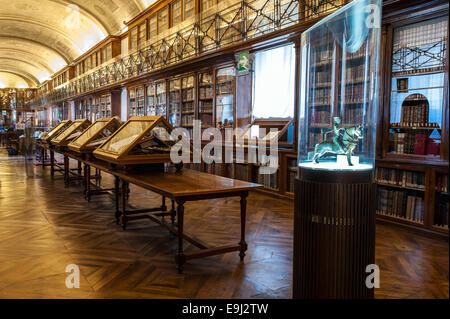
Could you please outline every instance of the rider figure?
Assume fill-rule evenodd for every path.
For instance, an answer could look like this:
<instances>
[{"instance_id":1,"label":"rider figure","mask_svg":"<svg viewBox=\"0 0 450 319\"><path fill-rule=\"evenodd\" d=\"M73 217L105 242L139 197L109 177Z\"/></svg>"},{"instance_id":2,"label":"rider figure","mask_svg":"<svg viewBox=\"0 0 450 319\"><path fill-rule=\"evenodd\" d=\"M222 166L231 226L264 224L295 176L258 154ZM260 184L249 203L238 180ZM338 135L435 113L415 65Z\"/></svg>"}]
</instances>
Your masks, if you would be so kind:
<instances>
[{"instance_id":1,"label":"rider figure","mask_svg":"<svg viewBox=\"0 0 450 319\"><path fill-rule=\"evenodd\" d=\"M344 128L340 128L341 120L339 117L334 117L333 137L333 143L340 148L345 152L345 147L342 141L343 133L344 135L345 130Z\"/></svg>"}]
</instances>

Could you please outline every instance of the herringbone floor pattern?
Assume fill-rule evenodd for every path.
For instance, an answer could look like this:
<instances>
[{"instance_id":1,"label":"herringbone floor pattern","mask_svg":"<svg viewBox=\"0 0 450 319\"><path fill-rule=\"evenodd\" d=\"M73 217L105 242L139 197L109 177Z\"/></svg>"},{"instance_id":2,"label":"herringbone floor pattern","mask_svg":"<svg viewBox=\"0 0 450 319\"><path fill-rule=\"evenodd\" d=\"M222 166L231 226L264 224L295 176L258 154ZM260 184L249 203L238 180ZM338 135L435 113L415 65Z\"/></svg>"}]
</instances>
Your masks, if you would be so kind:
<instances>
[{"instance_id":1,"label":"herringbone floor pattern","mask_svg":"<svg viewBox=\"0 0 450 319\"><path fill-rule=\"evenodd\" d=\"M247 239L249 250L244 264L240 264L237 252L188 262L182 275L177 274L174 261L177 240L169 236L166 230L146 220L131 222L125 232L115 222L113 216L114 202L107 196L94 197L89 204L82 198L80 185L73 184L66 189L59 173L52 179L48 168L25 166L24 159L9 160L0 149L0 298L290 298L292 283L293 202L255 193L250 194L248 205ZM381 267L381 288L376 291L376 298L449 298L448 242L430 239L385 225L377 225L376 263ZM186 204L185 228L187 232L214 245L219 245L237 241L239 237L239 199L223 199ZM160 197L132 186L130 203L138 208L160 205ZM70 264L77 264L82 272L80 289L67 289L65 267ZM108 185L112 181L105 175L102 182ZM194 249L186 243L187 250Z\"/></svg>"}]
</instances>

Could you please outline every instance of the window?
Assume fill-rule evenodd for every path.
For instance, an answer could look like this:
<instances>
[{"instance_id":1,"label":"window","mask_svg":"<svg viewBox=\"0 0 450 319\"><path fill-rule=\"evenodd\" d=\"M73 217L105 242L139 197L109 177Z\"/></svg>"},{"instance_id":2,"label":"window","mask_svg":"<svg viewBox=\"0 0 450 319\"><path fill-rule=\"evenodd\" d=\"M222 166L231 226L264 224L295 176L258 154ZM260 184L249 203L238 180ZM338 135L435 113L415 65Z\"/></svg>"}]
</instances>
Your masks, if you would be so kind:
<instances>
[{"instance_id":1,"label":"window","mask_svg":"<svg viewBox=\"0 0 450 319\"><path fill-rule=\"evenodd\" d=\"M252 114L253 118L292 118L294 115L295 74L295 50L294 45L288 45L282 47L256 53L254 61L253 96L253 110Z\"/></svg>"}]
</instances>

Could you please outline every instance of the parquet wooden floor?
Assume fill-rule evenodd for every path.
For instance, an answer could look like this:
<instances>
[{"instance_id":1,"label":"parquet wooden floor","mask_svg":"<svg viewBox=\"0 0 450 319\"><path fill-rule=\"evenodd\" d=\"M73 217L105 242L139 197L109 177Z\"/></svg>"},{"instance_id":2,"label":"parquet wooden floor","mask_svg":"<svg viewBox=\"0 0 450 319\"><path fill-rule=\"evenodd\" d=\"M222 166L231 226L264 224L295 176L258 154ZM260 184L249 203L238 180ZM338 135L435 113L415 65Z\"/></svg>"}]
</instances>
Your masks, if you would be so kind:
<instances>
[{"instance_id":1,"label":"parquet wooden floor","mask_svg":"<svg viewBox=\"0 0 450 319\"><path fill-rule=\"evenodd\" d=\"M0 298L290 298L292 283L293 202L257 193L251 193L248 203L247 239L249 250L244 264L240 264L238 254L232 253L188 262L182 275L177 274L174 262L177 240L169 236L166 230L146 220L131 222L125 232L115 222L113 216L114 202L107 196L96 196L88 204L81 195L81 187L75 184L65 189L61 174L50 178L49 168L27 166L22 158L8 159L4 151L0 150ZM449 298L448 242L426 238L386 225L377 225L376 263L381 267L381 288L376 291L376 298ZM185 228L188 233L216 245L239 239L239 199L223 199L186 204ZM148 207L160 204L160 197L132 186L131 204L138 207ZM68 264L78 264L81 272L80 289L67 289L65 285L66 276L65 269ZM103 184L111 183L111 179L104 175ZM186 242L187 250L194 249Z\"/></svg>"}]
</instances>

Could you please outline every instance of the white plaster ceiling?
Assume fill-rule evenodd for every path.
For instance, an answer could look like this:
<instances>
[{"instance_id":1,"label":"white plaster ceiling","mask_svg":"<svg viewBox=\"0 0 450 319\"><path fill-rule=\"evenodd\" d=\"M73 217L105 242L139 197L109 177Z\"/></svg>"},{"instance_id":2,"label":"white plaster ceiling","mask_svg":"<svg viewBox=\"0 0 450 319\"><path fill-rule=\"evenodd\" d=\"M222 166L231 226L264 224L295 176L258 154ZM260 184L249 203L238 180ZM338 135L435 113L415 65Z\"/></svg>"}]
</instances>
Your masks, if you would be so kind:
<instances>
[{"instance_id":1,"label":"white plaster ceiling","mask_svg":"<svg viewBox=\"0 0 450 319\"><path fill-rule=\"evenodd\" d=\"M59 0L0 0L0 84L7 83L13 87L23 86L25 82L31 87L37 86L107 36L119 34L124 27L123 22L131 19L156 0L77 0L73 1Z\"/></svg>"}]
</instances>

